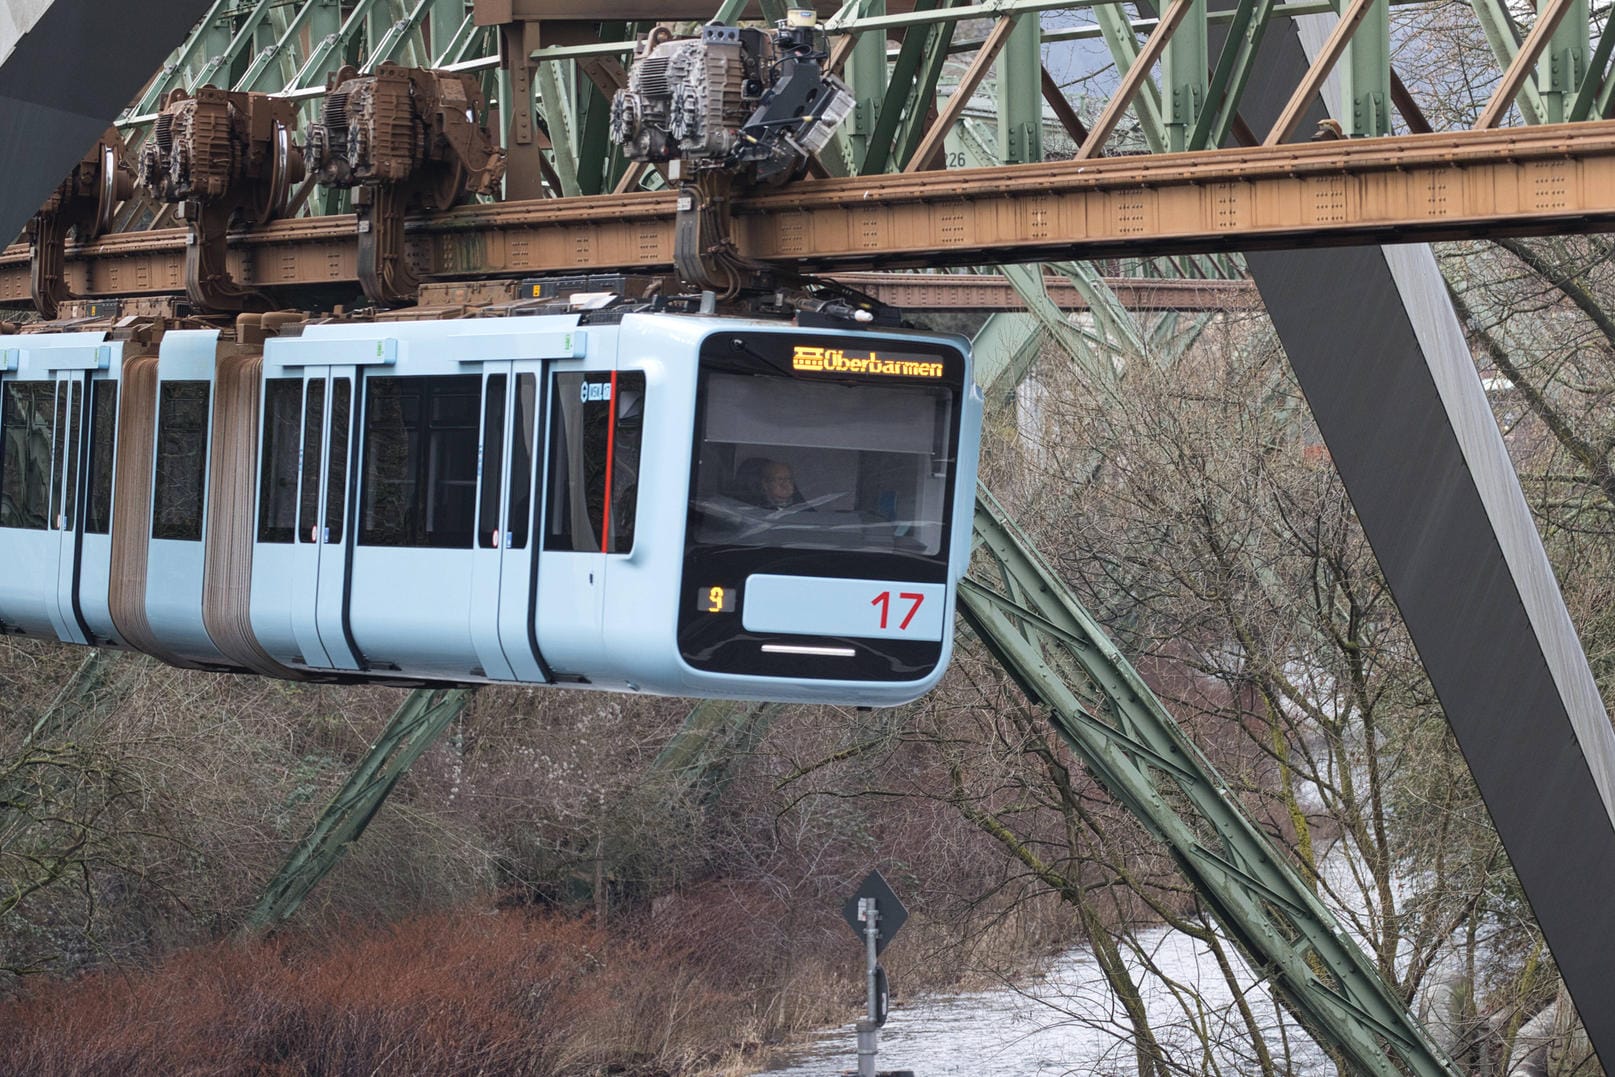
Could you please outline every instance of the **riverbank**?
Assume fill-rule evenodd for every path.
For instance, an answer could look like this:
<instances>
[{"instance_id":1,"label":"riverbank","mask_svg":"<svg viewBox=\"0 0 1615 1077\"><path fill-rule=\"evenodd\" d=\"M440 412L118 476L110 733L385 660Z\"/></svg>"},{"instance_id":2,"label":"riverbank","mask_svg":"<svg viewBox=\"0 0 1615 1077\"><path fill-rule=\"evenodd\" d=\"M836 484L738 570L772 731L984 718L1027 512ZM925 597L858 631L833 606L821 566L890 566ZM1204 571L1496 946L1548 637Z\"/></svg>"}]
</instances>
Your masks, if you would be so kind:
<instances>
[{"instance_id":1,"label":"riverbank","mask_svg":"<svg viewBox=\"0 0 1615 1077\"><path fill-rule=\"evenodd\" d=\"M962 994L926 994L895 1006L880 1041L880 1069L910 1069L919 1077L1054 1077L1071 1073L1100 1074L1136 1072L1126 1017L1089 951L1079 948L1062 953L1029 982ZM1162 929L1142 932L1139 939L1162 975L1144 976L1137 958L1131 964L1142 988L1154 1031L1177 1072L1238 1075L1260 1072L1233 1003L1233 995L1211 955L1186 935ZM1242 982L1278 1072L1296 1077L1318 1077L1333 1072L1328 1060L1243 967ZM791 1063L757 1072L759 1077L823 1077L856 1068L854 1032L851 1022L823 1033Z\"/></svg>"}]
</instances>

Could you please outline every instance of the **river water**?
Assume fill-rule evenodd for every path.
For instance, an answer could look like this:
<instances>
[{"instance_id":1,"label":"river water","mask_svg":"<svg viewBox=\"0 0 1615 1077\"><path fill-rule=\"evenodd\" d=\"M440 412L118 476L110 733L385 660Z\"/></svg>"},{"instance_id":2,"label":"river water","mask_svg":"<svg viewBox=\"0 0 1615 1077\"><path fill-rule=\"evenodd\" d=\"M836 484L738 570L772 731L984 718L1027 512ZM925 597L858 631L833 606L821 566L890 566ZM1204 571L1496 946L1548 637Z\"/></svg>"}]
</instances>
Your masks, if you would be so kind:
<instances>
[{"instance_id":1,"label":"river water","mask_svg":"<svg viewBox=\"0 0 1615 1077\"><path fill-rule=\"evenodd\" d=\"M879 1069L910 1069L919 1077L1050 1077L1067 1074L1100 1077L1135 1074L1129 1025L1091 954L1085 949L1063 953L1033 982L969 994L899 998L880 1037ZM1241 1076L1260 1071L1251 1055L1244 1023L1232 1002L1232 992L1211 954L1188 936L1162 929L1140 936L1162 975L1142 975L1137 959L1132 961L1157 1037L1185 1072ZM1247 996L1279 1073L1311 1077L1332 1072L1322 1052L1279 1010L1265 986L1255 985ZM855 1033L852 1023L823 1034L797 1062L767 1072L766 1077L827 1077L856 1069ZM1209 1030L1209 1039L1237 1045L1204 1055L1193 1027ZM1251 985L1254 978L1236 958L1242 984Z\"/></svg>"}]
</instances>

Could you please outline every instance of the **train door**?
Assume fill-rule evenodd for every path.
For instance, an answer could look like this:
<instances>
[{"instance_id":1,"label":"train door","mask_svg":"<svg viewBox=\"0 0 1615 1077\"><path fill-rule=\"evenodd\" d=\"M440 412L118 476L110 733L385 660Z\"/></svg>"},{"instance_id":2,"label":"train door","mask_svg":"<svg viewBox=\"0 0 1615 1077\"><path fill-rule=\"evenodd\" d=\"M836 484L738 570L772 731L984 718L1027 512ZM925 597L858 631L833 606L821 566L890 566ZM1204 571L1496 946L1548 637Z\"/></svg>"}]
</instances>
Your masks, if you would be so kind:
<instances>
[{"instance_id":1,"label":"train door","mask_svg":"<svg viewBox=\"0 0 1615 1077\"><path fill-rule=\"evenodd\" d=\"M534 490L544 383L544 362L539 358L481 363L481 434L478 474L478 505L471 594L470 623L473 644L485 673L492 679L543 682L552 678L539 652L535 624L531 612L538 544L534 539Z\"/></svg>"},{"instance_id":2,"label":"train door","mask_svg":"<svg viewBox=\"0 0 1615 1077\"><path fill-rule=\"evenodd\" d=\"M165 334L160 345L157 373L155 411L149 413L154 430L150 488L150 515L144 580L136 590L152 638L130 639L130 643L170 663L218 664L223 658L206 630L203 615L205 542L209 527L206 509L213 394L218 332L214 330L182 330Z\"/></svg>"},{"instance_id":3,"label":"train door","mask_svg":"<svg viewBox=\"0 0 1615 1077\"><path fill-rule=\"evenodd\" d=\"M82 445L84 464L79 496L79 515L82 522L78 538L78 608L94 642L114 643L119 636L110 609L112 544L111 532L122 358L104 370L91 373L88 383L88 409Z\"/></svg>"},{"instance_id":4,"label":"train door","mask_svg":"<svg viewBox=\"0 0 1615 1077\"><path fill-rule=\"evenodd\" d=\"M0 454L0 553L8 570L0 573L0 616L10 627L34 635L54 635L59 618L55 605L54 587L59 536L52 522L51 503L54 480L59 478L54 464L56 379L35 369L12 350L0 391L0 434L4 438Z\"/></svg>"},{"instance_id":5,"label":"train door","mask_svg":"<svg viewBox=\"0 0 1615 1077\"><path fill-rule=\"evenodd\" d=\"M89 371L110 362L110 349L63 336L29 349L10 349L0 354L0 560L22 569L0 574L0 623L34 635L52 635L65 642L87 644L91 639L79 608L77 587L80 558L79 502L82 488L84 423Z\"/></svg>"},{"instance_id":6,"label":"train door","mask_svg":"<svg viewBox=\"0 0 1615 1077\"><path fill-rule=\"evenodd\" d=\"M57 371L55 376L56 402L50 518L56 534L54 593L48 605L55 631L61 641L84 644L90 643L89 632L78 606L78 582L81 555L79 503L83 471L83 417L86 407L87 376L83 371Z\"/></svg>"},{"instance_id":7,"label":"train door","mask_svg":"<svg viewBox=\"0 0 1615 1077\"><path fill-rule=\"evenodd\" d=\"M347 615L350 557L349 534L352 498L357 367L352 365L304 366L301 441L292 578L292 630L308 665L337 670L357 670L362 667Z\"/></svg>"},{"instance_id":8,"label":"train door","mask_svg":"<svg viewBox=\"0 0 1615 1077\"><path fill-rule=\"evenodd\" d=\"M604 629L604 597L610 559L632 551L637 493L639 434L645 395L645 373L615 370L616 354L593 354L587 362L558 364L550 377L549 431L542 560L539 573L539 639L556 670L597 680L602 668L610 668L621 656L611 657Z\"/></svg>"}]
</instances>

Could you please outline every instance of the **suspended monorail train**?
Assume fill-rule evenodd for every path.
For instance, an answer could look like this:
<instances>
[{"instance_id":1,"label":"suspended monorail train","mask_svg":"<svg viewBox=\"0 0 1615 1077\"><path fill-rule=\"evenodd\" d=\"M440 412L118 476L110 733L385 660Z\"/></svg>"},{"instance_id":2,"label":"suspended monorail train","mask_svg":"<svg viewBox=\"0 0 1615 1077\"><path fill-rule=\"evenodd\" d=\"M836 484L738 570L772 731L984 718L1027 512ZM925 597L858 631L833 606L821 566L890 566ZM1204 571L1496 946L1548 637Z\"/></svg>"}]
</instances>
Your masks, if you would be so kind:
<instances>
[{"instance_id":1,"label":"suspended monorail train","mask_svg":"<svg viewBox=\"0 0 1615 1077\"><path fill-rule=\"evenodd\" d=\"M45 331L0 337L0 630L80 644L133 648L173 664L298 679L551 684L678 695L888 705L915 699L938 681L949 659L955 587L968 559L981 411L966 342L954 336L636 310L628 313L309 323L294 315L245 316L233 330L173 328L151 340L125 330Z\"/></svg>"}]
</instances>

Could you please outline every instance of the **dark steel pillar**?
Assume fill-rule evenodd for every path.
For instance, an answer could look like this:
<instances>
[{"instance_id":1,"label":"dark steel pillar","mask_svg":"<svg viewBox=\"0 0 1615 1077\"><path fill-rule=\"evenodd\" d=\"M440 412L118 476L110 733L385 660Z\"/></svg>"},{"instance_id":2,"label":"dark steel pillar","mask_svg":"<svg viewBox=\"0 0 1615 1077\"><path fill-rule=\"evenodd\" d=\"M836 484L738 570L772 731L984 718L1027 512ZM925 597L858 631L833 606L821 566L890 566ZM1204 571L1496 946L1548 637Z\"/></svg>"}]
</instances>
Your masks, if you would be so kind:
<instances>
[{"instance_id":1,"label":"dark steel pillar","mask_svg":"<svg viewBox=\"0 0 1615 1077\"><path fill-rule=\"evenodd\" d=\"M0 160L5 162L6 176L0 187L0 243L8 243L140 89L207 8L206 0L166 0L162 3L130 5L126 0L55 0L0 66Z\"/></svg>"},{"instance_id":2,"label":"dark steel pillar","mask_svg":"<svg viewBox=\"0 0 1615 1077\"><path fill-rule=\"evenodd\" d=\"M1615 736L1428 246L1252 253L1247 261L1382 569L1589 1035L1607 1070L1615 1066L1615 762ZM1307 66L1300 30L1288 19L1269 27L1241 111L1258 138L1266 132ZM1317 101L1299 129L1305 137L1327 113Z\"/></svg>"}]
</instances>

